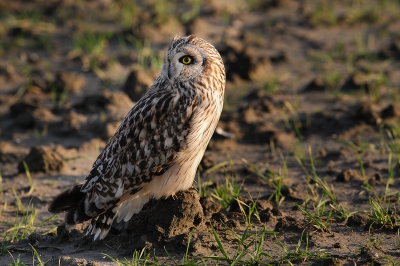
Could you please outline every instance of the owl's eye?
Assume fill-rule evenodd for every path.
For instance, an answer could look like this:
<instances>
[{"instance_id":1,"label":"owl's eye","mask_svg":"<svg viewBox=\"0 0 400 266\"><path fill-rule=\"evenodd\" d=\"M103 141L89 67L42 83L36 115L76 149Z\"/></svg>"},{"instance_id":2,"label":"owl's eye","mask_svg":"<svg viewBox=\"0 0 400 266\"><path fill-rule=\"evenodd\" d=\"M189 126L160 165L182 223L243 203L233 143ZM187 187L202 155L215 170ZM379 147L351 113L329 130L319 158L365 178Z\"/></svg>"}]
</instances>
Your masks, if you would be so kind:
<instances>
[{"instance_id":1,"label":"owl's eye","mask_svg":"<svg viewBox=\"0 0 400 266\"><path fill-rule=\"evenodd\" d=\"M184 65L188 65L192 63L193 63L193 58L190 56L184 56L180 58L179 61L180 62L184 64Z\"/></svg>"}]
</instances>

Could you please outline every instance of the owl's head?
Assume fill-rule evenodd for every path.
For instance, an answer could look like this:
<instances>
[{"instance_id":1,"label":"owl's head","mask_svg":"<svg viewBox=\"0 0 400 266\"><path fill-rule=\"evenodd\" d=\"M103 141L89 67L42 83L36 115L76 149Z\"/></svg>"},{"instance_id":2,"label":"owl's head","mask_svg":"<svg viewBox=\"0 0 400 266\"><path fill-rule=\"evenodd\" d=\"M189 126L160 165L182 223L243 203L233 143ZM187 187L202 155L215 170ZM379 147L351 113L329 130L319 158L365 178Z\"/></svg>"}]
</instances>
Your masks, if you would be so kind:
<instances>
[{"instance_id":1,"label":"owl's head","mask_svg":"<svg viewBox=\"0 0 400 266\"><path fill-rule=\"evenodd\" d=\"M175 36L170 45L165 55L164 62L161 75L172 83L178 81L184 81L193 80L201 77L207 74L208 71L212 71L213 74L220 72L220 75L225 75L225 72L222 60L218 52L215 47L204 40L193 35L186 37Z\"/></svg>"}]
</instances>

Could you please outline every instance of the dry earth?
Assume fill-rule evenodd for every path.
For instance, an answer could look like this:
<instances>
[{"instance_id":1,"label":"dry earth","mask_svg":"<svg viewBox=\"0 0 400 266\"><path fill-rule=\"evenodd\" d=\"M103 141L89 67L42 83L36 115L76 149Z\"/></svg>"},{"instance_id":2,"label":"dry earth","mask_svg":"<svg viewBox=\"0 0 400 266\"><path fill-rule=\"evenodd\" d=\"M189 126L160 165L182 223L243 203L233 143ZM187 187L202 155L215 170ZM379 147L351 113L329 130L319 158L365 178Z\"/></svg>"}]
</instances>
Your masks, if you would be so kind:
<instances>
[{"instance_id":1,"label":"dry earth","mask_svg":"<svg viewBox=\"0 0 400 266\"><path fill-rule=\"evenodd\" d=\"M139 264L173 265L400 265L399 169L400 149L400 5L396 0L310 1L272 0L247 1L189 0L182 2L110 0L92 1L53 0L17 1L0 0L0 204L0 265L115 265L144 251ZM47 205L56 194L83 179L97 156L126 114L158 75L164 51L174 34L187 35L192 33L213 43L223 56L227 72L226 100L219 128L234 135L234 139L215 133L203 158L194 190L178 193L176 197L151 202L128 223L115 224L106 240L94 242L83 235L84 225L66 229L61 216L47 213Z\"/></svg>"}]
</instances>

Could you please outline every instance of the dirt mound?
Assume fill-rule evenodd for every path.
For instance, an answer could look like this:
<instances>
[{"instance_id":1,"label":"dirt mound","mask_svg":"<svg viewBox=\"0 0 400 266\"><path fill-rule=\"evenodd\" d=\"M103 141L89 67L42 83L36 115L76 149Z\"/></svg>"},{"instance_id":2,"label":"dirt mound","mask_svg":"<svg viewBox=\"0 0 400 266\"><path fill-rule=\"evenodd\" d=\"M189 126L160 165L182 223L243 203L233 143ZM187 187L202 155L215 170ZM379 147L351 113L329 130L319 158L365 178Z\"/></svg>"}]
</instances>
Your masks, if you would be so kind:
<instances>
[{"instance_id":1,"label":"dirt mound","mask_svg":"<svg viewBox=\"0 0 400 266\"><path fill-rule=\"evenodd\" d=\"M286 217L279 218L274 230L280 232L289 230L296 231L300 231L304 230L307 226L304 222L305 221L300 221L298 218L290 216L286 216Z\"/></svg>"},{"instance_id":2,"label":"dirt mound","mask_svg":"<svg viewBox=\"0 0 400 266\"><path fill-rule=\"evenodd\" d=\"M160 70L144 70L140 68L136 67L132 67L130 72L122 88L122 89L129 97L133 102L137 102L146 92L154 82Z\"/></svg>"},{"instance_id":3,"label":"dirt mound","mask_svg":"<svg viewBox=\"0 0 400 266\"><path fill-rule=\"evenodd\" d=\"M352 169L346 169L342 171L342 172L337 175L336 180L338 182L348 182L352 180L362 180L362 178L360 174L356 171Z\"/></svg>"},{"instance_id":4,"label":"dirt mound","mask_svg":"<svg viewBox=\"0 0 400 266\"><path fill-rule=\"evenodd\" d=\"M199 228L204 228L204 224L205 220L198 193L194 189L183 192L179 192L173 197L156 201L154 199L144 206L140 214L134 215L131 220L127 222L116 223L112 226L119 231L127 233L138 239L137 248L142 248L145 246L162 246L167 242L182 243L183 238L187 236L191 230L199 231Z\"/></svg>"},{"instance_id":5,"label":"dirt mound","mask_svg":"<svg viewBox=\"0 0 400 266\"><path fill-rule=\"evenodd\" d=\"M12 105L10 106L10 110L9 112L12 117L17 117L18 115L27 114L33 111L38 108L41 104L40 99L36 97L24 97Z\"/></svg>"},{"instance_id":6,"label":"dirt mound","mask_svg":"<svg viewBox=\"0 0 400 266\"><path fill-rule=\"evenodd\" d=\"M18 165L18 169L21 173L25 172L25 168L23 162L24 160L28 167L29 171L34 172L43 172L47 173L62 172L65 168L65 163L62 156L57 152L53 149L45 146L37 146L32 148L27 156Z\"/></svg>"}]
</instances>

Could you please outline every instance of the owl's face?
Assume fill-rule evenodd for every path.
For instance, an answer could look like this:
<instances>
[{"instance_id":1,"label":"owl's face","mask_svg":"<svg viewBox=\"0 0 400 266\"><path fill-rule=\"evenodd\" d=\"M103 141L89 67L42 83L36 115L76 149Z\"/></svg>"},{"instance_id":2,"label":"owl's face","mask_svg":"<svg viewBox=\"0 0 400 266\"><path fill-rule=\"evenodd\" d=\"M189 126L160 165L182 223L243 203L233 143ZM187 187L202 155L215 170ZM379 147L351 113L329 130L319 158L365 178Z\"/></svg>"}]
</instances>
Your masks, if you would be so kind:
<instances>
[{"instance_id":1,"label":"owl's face","mask_svg":"<svg viewBox=\"0 0 400 266\"><path fill-rule=\"evenodd\" d=\"M202 47L203 40L192 35L191 36L180 38L176 36L173 40L165 55L164 62L161 75L172 83L174 83L177 81L185 81L192 80L200 76L206 66L207 60L207 54L205 50L206 47Z\"/></svg>"}]
</instances>

